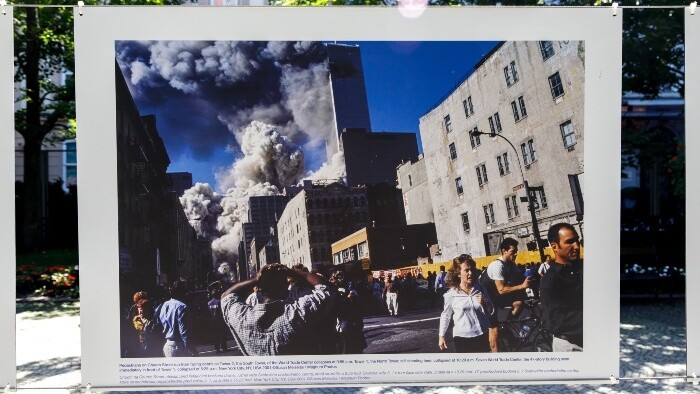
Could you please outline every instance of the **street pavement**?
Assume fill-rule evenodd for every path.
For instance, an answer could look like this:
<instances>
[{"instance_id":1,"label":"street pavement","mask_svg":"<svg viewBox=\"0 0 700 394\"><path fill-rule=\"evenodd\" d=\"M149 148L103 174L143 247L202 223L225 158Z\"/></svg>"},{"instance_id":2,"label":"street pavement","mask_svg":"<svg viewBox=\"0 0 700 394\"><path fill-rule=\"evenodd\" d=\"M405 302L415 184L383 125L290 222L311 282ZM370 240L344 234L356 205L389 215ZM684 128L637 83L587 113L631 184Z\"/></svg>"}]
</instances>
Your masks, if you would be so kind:
<instances>
[{"instance_id":1,"label":"street pavement","mask_svg":"<svg viewBox=\"0 0 700 394\"><path fill-rule=\"evenodd\" d=\"M317 393L406 394L421 393L432 394L455 393L559 393L563 391L578 393L673 393L700 392L700 387L685 382L686 366L685 305L683 299L676 299L672 305L669 301L646 301L626 302L621 305L620 382L616 384L597 385L583 384L558 385L458 386L386 386L297 388L291 387L267 388L189 390L188 393L232 393L236 394L269 393ZM79 303L52 304L42 303L19 304L16 320L17 326L17 392L60 393L80 393L80 344ZM370 330L375 326L391 324L393 318L385 317L366 322ZM395 327L400 327L403 320L418 319L409 315L395 320ZM175 390L150 391L156 393L171 393ZM392 336L377 337L381 341ZM436 325L436 321L429 321L430 326ZM91 389L96 393L103 390ZM108 391L115 394L121 391Z\"/></svg>"}]
</instances>

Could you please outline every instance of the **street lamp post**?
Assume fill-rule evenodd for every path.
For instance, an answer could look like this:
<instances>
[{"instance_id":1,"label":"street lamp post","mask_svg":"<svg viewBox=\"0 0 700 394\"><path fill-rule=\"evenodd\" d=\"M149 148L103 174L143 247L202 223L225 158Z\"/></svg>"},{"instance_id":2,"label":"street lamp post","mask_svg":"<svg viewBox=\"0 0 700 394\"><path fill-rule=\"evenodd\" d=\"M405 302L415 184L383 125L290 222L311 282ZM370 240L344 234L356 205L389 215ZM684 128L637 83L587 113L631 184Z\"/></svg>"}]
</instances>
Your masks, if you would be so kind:
<instances>
[{"instance_id":1,"label":"street lamp post","mask_svg":"<svg viewBox=\"0 0 700 394\"><path fill-rule=\"evenodd\" d=\"M514 152L518 162L518 166L525 191L532 222L533 234L535 238L536 246L539 253L541 262L545 262L545 255L543 250L540 245L540 234L537 222L537 219L535 211L535 203L532 197L530 188L528 182L524 176L524 174L518 153L515 147L510 140L498 133L485 133L475 129L470 132L471 136L487 135L491 137L499 137L506 141L510 145Z\"/></svg>"}]
</instances>

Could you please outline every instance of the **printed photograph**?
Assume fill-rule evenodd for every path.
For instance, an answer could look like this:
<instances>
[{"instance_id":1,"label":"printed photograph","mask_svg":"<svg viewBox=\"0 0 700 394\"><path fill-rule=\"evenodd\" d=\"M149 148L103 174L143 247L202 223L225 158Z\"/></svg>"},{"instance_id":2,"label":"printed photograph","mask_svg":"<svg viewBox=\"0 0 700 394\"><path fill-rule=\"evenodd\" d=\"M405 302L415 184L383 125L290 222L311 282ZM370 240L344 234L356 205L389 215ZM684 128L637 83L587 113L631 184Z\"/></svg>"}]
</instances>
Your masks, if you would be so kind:
<instances>
[{"instance_id":1,"label":"printed photograph","mask_svg":"<svg viewBox=\"0 0 700 394\"><path fill-rule=\"evenodd\" d=\"M119 246L120 346L122 358L369 354L528 352L583 352L584 126L585 46L583 41L428 42L116 41L115 72Z\"/></svg>"}]
</instances>

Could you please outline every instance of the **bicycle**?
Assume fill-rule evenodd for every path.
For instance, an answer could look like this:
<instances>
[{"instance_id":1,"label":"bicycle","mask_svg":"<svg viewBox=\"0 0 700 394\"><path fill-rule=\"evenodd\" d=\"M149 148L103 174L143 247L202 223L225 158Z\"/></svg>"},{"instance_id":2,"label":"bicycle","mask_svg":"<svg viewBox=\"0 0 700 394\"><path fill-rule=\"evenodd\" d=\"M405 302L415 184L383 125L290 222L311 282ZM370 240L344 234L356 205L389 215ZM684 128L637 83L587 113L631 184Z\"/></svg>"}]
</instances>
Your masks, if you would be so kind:
<instances>
[{"instance_id":1,"label":"bicycle","mask_svg":"<svg viewBox=\"0 0 700 394\"><path fill-rule=\"evenodd\" d=\"M500 352L552 352L552 335L547 329L543 327L541 317L541 307L539 300L531 299L523 300L523 309L518 318L498 320L498 344ZM510 315L510 306L502 310Z\"/></svg>"}]
</instances>

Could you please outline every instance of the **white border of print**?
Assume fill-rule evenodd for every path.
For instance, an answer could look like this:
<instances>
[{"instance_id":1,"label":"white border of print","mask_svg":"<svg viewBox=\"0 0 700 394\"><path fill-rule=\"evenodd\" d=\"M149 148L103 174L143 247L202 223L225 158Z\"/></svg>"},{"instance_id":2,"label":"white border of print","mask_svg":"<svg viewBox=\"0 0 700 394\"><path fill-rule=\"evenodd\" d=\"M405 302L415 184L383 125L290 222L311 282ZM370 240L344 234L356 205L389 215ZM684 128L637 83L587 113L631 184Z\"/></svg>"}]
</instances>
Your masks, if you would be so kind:
<instances>
[{"instance_id":1,"label":"white border of print","mask_svg":"<svg viewBox=\"0 0 700 394\"><path fill-rule=\"evenodd\" d=\"M7 191L0 194L0 204L2 225L0 225L0 239L4 240L0 251L0 268L5 274L0 277L0 335L0 372L0 389L8 385L15 387L16 381L15 289L15 226L14 193L6 192L14 190L15 173L14 130L14 73L8 70L14 70L13 45L13 8L5 6L6 14L0 13L0 48L4 48L0 57L0 70L5 70L0 81L0 131L0 181L0 190Z\"/></svg>"},{"instance_id":2,"label":"white border of print","mask_svg":"<svg viewBox=\"0 0 700 394\"><path fill-rule=\"evenodd\" d=\"M700 135L698 131L700 127L700 113L690 109L697 108L692 105L700 103L700 10L695 11L696 15L690 15L690 8L686 7L685 12L685 118L685 126L686 152L697 152L700 147ZM700 267L686 258L686 299L687 333L687 373L690 377L694 374L700 374L700 316L694 308L700 300L700 289L697 285L697 281L700 276ZM700 155L694 154L686 154L686 196L694 196L700 194L700 181L698 172L700 168ZM686 205L686 251L690 250L691 245L697 243L699 239L697 231L691 231L691 224L700 220L700 211L688 199Z\"/></svg>"},{"instance_id":3,"label":"white border of print","mask_svg":"<svg viewBox=\"0 0 700 394\"><path fill-rule=\"evenodd\" d=\"M81 272L82 382L94 386L248 386L345 384L353 386L384 383L403 384L448 384L464 382L604 381L619 374L619 272L614 256L619 256L619 189L620 181L621 11L615 17L608 8L429 8L417 18L404 18L396 7L240 8L176 7L83 7L81 17L75 10L76 68L76 91L79 147L78 156L80 185L79 224ZM507 354L464 357L454 354L325 356L188 359L119 359L117 186L114 46L116 40L166 40L338 40L342 41L383 40L392 41L457 40L584 40L586 45L585 104L586 226L586 269L584 313L585 352L565 354ZM144 371L144 366L162 362L179 371L174 379L166 379L162 373ZM278 362L289 361L302 362L301 369L280 368ZM543 357L524 363L512 357ZM222 365L243 361L251 363L246 366ZM205 369L229 369L219 375Z\"/></svg>"}]
</instances>

